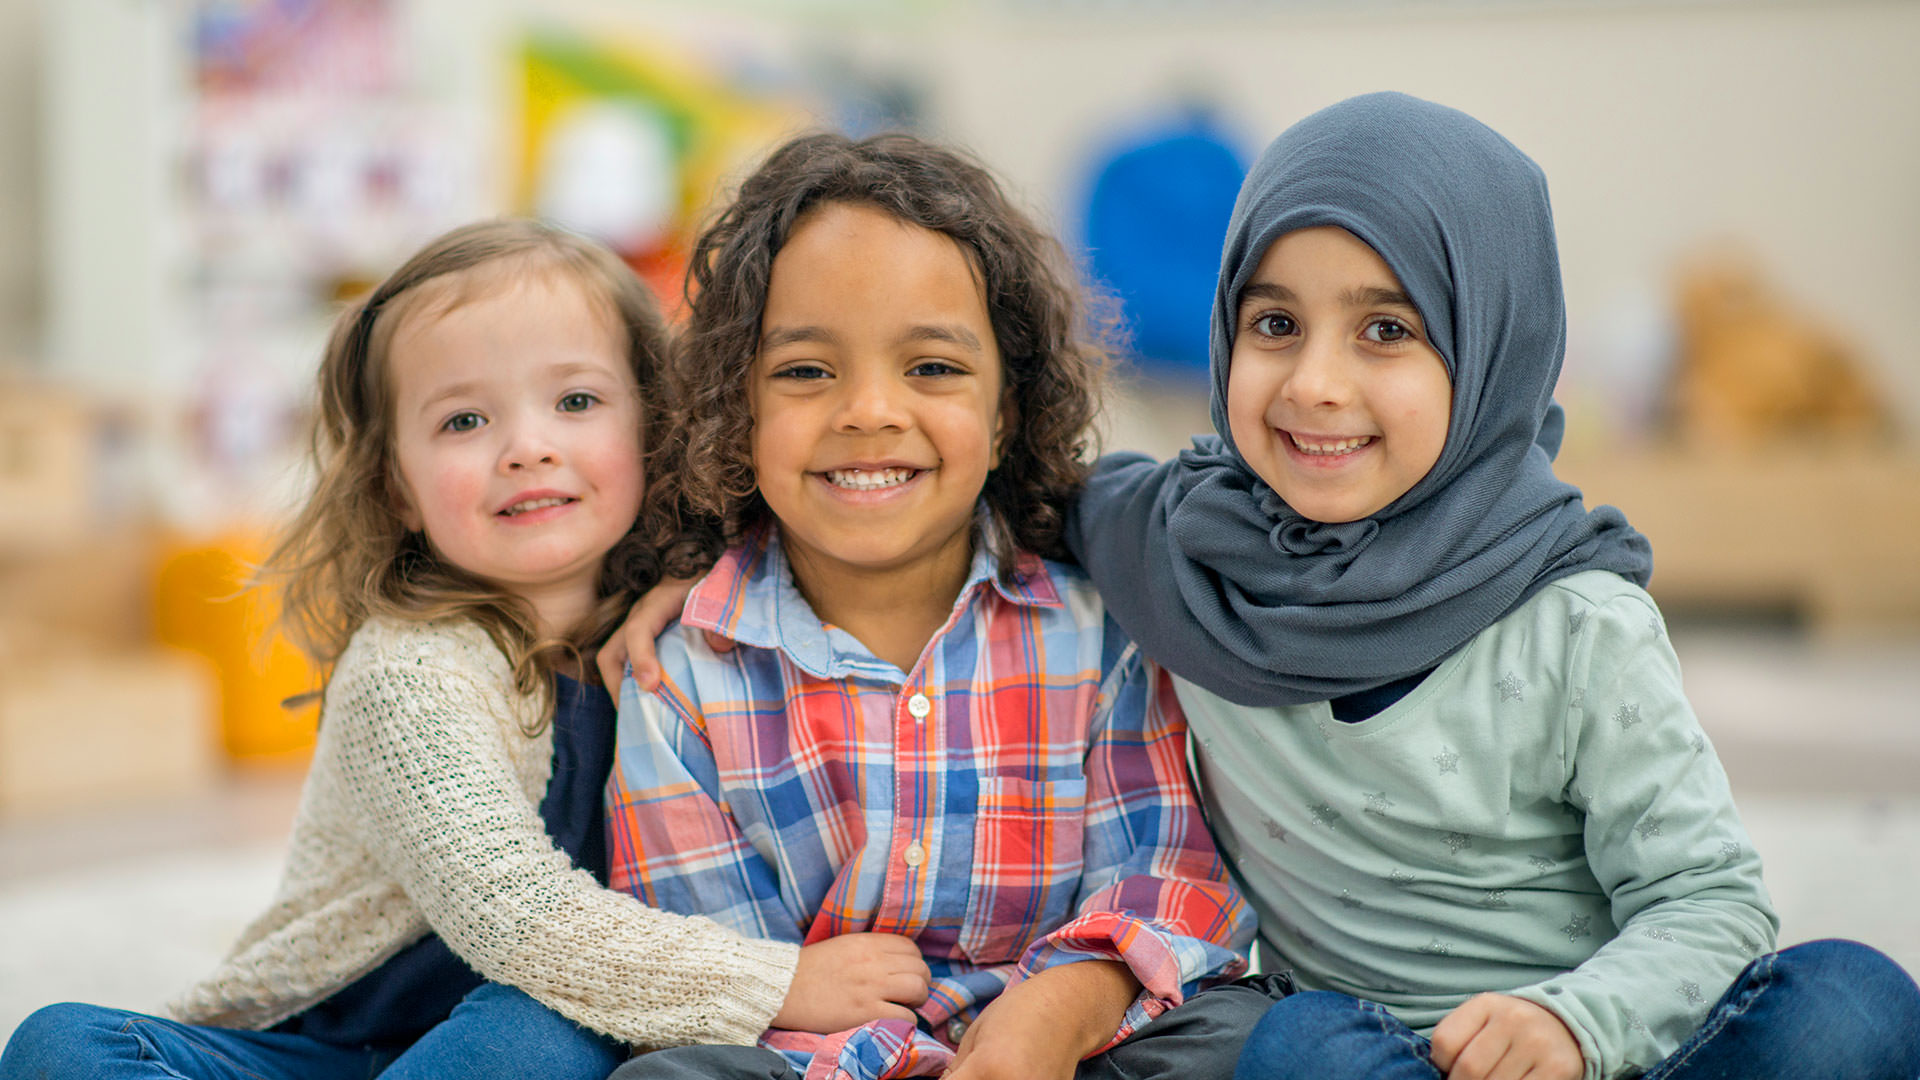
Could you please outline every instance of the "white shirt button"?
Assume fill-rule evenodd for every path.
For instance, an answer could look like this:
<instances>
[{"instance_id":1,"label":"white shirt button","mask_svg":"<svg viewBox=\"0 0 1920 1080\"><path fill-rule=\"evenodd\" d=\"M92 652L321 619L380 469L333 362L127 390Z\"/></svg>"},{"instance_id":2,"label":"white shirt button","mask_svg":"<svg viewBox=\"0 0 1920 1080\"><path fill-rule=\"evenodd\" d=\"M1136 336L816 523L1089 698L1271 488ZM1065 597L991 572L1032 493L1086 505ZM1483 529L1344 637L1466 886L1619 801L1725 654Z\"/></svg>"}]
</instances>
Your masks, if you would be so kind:
<instances>
[{"instance_id":1,"label":"white shirt button","mask_svg":"<svg viewBox=\"0 0 1920 1080\"><path fill-rule=\"evenodd\" d=\"M968 1028L967 1022L958 1018L949 1021L947 1028L948 1040L957 1046L963 1038Z\"/></svg>"},{"instance_id":2,"label":"white shirt button","mask_svg":"<svg viewBox=\"0 0 1920 1080\"><path fill-rule=\"evenodd\" d=\"M925 860L925 850L920 842L914 841L908 845L904 852L903 858L906 866L918 868Z\"/></svg>"},{"instance_id":3,"label":"white shirt button","mask_svg":"<svg viewBox=\"0 0 1920 1080\"><path fill-rule=\"evenodd\" d=\"M907 702L908 713L917 721L923 720L931 713L931 703L928 697L921 693L914 693Z\"/></svg>"}]
</instances>

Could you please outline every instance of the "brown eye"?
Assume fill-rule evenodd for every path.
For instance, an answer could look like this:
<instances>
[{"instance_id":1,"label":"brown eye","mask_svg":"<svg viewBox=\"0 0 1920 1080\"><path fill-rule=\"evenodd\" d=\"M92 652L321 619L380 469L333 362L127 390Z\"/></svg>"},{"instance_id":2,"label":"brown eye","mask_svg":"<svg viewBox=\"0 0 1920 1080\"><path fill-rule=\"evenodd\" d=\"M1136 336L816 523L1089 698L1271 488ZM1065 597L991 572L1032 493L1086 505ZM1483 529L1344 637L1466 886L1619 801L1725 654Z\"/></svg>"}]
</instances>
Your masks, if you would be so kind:
<instances>
[{"instance_id":1,"label":"brown eye","mask_svg":"<svg viewBox=\"0 0 1920 1080\"><path fill-rule=\"evenodd\" d=\"M598 398L591 394L583 392L574 392L563 396L558 403L559 410L563 412L584 412L599 402Z\"/></svg>"},{"instance_id":2,"label":"brown eye","mask_svg":"<svg viewBox=\"0 0 1920 1080\"><path fill-rule=\"evenodd\" d=\"M442 430L458 433L475 430L484 425L485 420L478 412L464 411L455 414L447 419L442 426Z\"/></svg>"},{"instance_id":3,"label":"brown eye","mask_svg":"<svg viewBox=\"0 0 1920 1080\"><path fill-rule=\"evenodd\" d=\"M1382 318L1374 321L1368 325L1365 335L1369 340L1381 343L1396 343L1410 339L1414 336L1411 329L1397 320Z\"/></svg>"},{"instance_id":4,"label":"brown eye","mask_svg":"<svg viewBox=\"0 0 1920 1080\"><path fill-rule=\"evenodd\" d=\"M1257 317L1250 326L1254 331L1268 337L1280 337L1292 335L1298 331L1297 323L1289 316L1278 313L1269 313Z\"/></svg>"}]
</instances>

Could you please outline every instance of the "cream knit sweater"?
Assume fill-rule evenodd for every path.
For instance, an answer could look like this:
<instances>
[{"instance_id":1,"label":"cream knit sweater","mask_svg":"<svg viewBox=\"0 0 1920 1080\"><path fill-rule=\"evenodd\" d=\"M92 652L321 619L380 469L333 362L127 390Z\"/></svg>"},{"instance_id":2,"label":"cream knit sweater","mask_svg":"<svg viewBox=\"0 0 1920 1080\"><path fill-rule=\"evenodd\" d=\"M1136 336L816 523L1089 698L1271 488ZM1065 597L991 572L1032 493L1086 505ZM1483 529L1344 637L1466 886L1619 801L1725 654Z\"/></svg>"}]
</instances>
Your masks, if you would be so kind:
<instances>
[{"instance_id":1,"label":"cream knit sweater","mask_svg":"<svg viewBox=\"0 0 1920 1080\"><path fill-rule=\"evenodd\" d=\"M406 623L380 620L363 625L340 658L327 690L319 740L293 830L287 862L273 905L247 928L222 966L169 1007L178 1018L195 1023L256 1029L268 1027L327 998L431 930L484 978L516 987L588 1028L645 1048L704 1043L751 1044L779 1010L798 954L794 945L740 937L707 919L668 914L601 887L552 843L537 810L551 769L551 728L529 739L521 724L537 718L537 704L514 691L508 662L483 631L470 622Z\"/></svg>"}]
</instances>

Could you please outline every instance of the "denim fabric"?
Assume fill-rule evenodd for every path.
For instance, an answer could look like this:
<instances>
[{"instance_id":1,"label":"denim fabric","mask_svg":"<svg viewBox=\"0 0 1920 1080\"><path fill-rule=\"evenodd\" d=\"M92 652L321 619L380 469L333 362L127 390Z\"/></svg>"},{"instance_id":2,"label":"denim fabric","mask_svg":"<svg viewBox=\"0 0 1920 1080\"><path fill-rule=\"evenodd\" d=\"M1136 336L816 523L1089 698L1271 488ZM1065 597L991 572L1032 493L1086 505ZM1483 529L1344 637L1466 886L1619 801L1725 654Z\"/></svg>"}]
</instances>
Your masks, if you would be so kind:
<instances>
[{"instance_id":1,"label":"denim fabric","mask_svg":"<svg viewBox=\"0 0 1920 1080\"><path fill-rule=\"evenodd\" d=\"M1750 963L1681 1048L1645 1075L1643 1080L1916 1080L1920 1075L1920 988L1897 964L1871 948L1847 940L1808 942ZM1375 1004L1331 992L1308 992L1286 998L1267 1012L1246 1044L1233 1077L1238 1080L1438 1080L1442 1074L1429 1062L1429 1043Z\"/></svg>"},{"instance_id":2,"label":"denim fabric","mask_svg":"<svg viewBox=\"0 0 1920 1080\"><path fill-rule=\"evenodd\" d=\"M206 1027L104 1007L69 1003L40 1008L17 1028L0 1057L0 1080L368 1080L376 1075L391 1080L523 1080L602 1080L625 1056L625 1047L580 1027L516 989L488 983L470 993L445 1020L405 1050L332 1045L303 1035Z\"/></svg>"}]
</instances>

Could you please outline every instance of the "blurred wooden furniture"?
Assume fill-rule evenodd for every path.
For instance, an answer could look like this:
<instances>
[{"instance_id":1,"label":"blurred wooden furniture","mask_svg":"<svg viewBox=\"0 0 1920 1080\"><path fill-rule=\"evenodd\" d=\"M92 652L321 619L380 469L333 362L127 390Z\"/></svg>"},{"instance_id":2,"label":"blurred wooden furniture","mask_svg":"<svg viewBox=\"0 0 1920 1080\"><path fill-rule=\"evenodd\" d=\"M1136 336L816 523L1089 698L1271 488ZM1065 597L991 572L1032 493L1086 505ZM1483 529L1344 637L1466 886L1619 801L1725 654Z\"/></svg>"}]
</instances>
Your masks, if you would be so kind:
<instances>
[{"instance_id":1,"label":"blurred wooden furniture","mask_svg":"<svg viewBox=\"0 0 1920 1080\"><path fill-rule=\"evenodd\" d=\"M1556 463L1557 474L1582 488L1588 505L1616 504L1654 544L1654 575L1651 591L1664 608L1788 611L1819 632L1857 632L1897 625L1920 629L1920 452L1876 452L1864 449L1808 450L1764 450L1716 455L1649 450L1608 455L1592 452Z\"/></svg>"},{"instance_id":2,"label":"blurred wooden furniture","mask_svg":"<svg viewBox=\"0 0 1920 1080\"><path fill-rule=\"evenodd\" d=\"M217 712L219 682L204 660L181 651L151 648L104 651L92 643L48 639L34 628L14 626L11 647L0 641L0 815L43 814L197 791L211 783L219 767L218 749L208 719ZM21 630L34 632L32 641L18 641Z\"/></svg>"}]
</instances>

